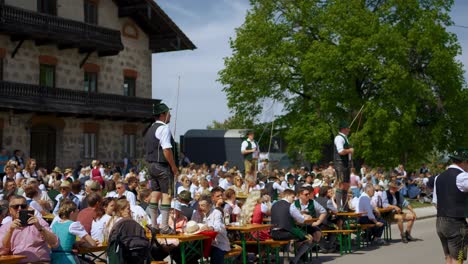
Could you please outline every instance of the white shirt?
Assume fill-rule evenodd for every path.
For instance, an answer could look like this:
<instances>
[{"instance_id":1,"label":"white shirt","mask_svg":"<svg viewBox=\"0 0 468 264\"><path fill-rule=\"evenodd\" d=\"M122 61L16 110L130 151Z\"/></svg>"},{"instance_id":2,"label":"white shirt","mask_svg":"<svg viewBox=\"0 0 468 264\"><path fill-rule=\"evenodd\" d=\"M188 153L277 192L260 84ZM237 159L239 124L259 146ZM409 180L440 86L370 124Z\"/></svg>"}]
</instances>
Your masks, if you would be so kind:
<instances>
[{"instance_id":1,"label":"white shirt","mask_svg":"<svg viewBox=\"0 0 468 264\"><path fill-rule=\"evenodd\" d=\"M194 199L196 193L199 192L200 186L196 186L195 184L192 184L190 187L191 198Z\"/></svg>"},{"instance_id":2,"label":"white shirt","mask_svg":"<svg viewBox=\"0 0 468 264\"><path fill-rule=\"evenodd\" d=\"M70 224L69 228L69 232L73 235L80 237L78 238L82 238L88 235L88 234L81 223L77 221ZM59 220L51 224L50 228L52 228L53 224L57 223L58 222L63 223L72 220L61 221L63 220Z\"/></svg>"},{"instance_id":3,"label":"white shirt","mask_svg":"<svg viewBox=\"0 0 468 264\"><path fill-rule=\"evenodd\" d=\"M151 224L151 219L142 207L138 205L131 205L130 207L132 214L132 218L141 225L145 227L145 225L150 224Z\"/></svg>"},{"instance_id":4,"label":"white shirt","mask_svg":"<svg viewBox=\"0 0 468 264\"><path fill-rule=\"evenodd\" d=\"M212 208L206 217L202 217L198 211L199 210L195 210L192 216L191 220L192 220L198 223L203 223L214 229L218 233L216 237L212 242L212 246L214 246L224 251L230 251L230 244L229 240L227 236L227 232L224 224L223 217L222 213L217 209Z\"/></svg>"},{"instance_id":5,"label":"white shirt","mask_svg":"<svg viewBox=\"0 0 468 264\"><path fill-rule=\"evenodd\" d=\"M121 198L119 197L125 196L127 200L130 204L131 205L136 205L136 199L135 195L131 192L127 190L121 195L120 195L116 192L107 196L108 197Z\"/></svg>"},{"instance_id":6,"label":"white shirt","mask_svg":"<svg viewBox=\"0 0 468 264\"><path fill-rule=\"evenodd\" d=\"M104 214L101 218L97 220L93 220L91 230L91 236L94 240L98 240L101 244L104 240L104 233L105 227L107 223L111 218L111 216L106 214Z\"/></svg>"},{"instance_id":7,"label":"white shirt","mask_svg":"<svg viewBox=\"0 0 468 264\"><path fill-rule=\"evenodd\" d=\"M252 153L253 157L254 158L258 158L259 152L259 147L255 141L252 141L248 138L242 142L241 147L241 153L242 153L247 150L248 144L249 141L251 144L251 149L257 148L256 149L256 151Z\"/></svg>"},{"instance_id":8,"label":"white shirt","mask_svg":"<svg viewBox=\"0 0 468 264\"><path fill-rule=\"evenodd\" d=\"M340 132L339 135L336 136L334 140L334 143L338 153L339 153L344 150L345 138L347 139L347 136L344 134ZM351 157L349 153L348 155L349 159Z\"/></svg>"},{"instance_id":9,"label":"white shirt","mask_svg":"<svg viewBox=\"0 0 468 264\"><path fill-rule=\"evenodd\" d=\"M376 220L376 218L374 214L373 213L373 208L370 201L371 201L371 199L366 192L363 192L359 198L358 205L356 209L356 213L361 213L361 212L365 213L361 216L369 216L367 217L371 220Z\"/></svg>"},{"instance_id":10,"label":"white shirt","mask_svg":"<svg viewBox=\"0 0 468 264\"><path fill-rule=\"evenodd\" d=\"M234 184L230 183L225 179L221 179L219 183L219 187L221 187L225 190L226 190L231 186Z\"/></svg>"},{"instance_id":11,"label":"white shirt","mask_svg":"<svg viewBox=\"0 0 468 264\"><path fill-rule=\"evenodd\" d=\"M272 187L275 191L276 190L280 193L281 193L285 190L287 189L285 188L276 182L274 182Z\"/></svg>"},{"instance_id":12,"label":"white shirt","mask_svg":"<svg viewBox=\"0 0 468 264\"><path fill-rule=\"evenodd\" d=\"M167 149L172 148L171 141L171 134L169 126L163 122L158 120L153 125L157 123L161 124L163 125L159 126L155 132L155 136L158 140L159 139L161 146L163 149Z\"/></svg>"},{"instance_id":13,"label":"white shirt","mask_svg":"<svg viewBox=\"0 0 468 264\"><path fill-rule=\"evenodd\" d=\"M446 169L453 168L457 169L461 171L461 173L457 175L456 180L456 184L458 189L462 192L468 192L468 173L463 170L462 168L455 164L452 164ZM437 204L437 197L436 186L436 182L439 176L436 176L435 180L434 181L433 198L432 201L433 204Z\"/></svg>"}]
</instances>

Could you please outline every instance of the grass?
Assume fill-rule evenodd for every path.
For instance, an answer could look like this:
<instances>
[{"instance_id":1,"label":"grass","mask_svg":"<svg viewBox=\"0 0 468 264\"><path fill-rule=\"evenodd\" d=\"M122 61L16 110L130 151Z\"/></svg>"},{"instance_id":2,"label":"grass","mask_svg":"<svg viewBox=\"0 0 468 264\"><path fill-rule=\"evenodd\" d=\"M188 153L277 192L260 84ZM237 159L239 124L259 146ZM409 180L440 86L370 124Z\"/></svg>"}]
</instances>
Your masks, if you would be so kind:
<instances>
[{"instance_id":1,"label":"grass","mask_svg":"<svg viewBox=\"0 0 468 264\"><path fill-rule=\"evenodd\" d=\"M421 203L416 199L408 199L408 200L413 208L420 208L434 206L430 203Z\"/></svg>"}]
</instances>

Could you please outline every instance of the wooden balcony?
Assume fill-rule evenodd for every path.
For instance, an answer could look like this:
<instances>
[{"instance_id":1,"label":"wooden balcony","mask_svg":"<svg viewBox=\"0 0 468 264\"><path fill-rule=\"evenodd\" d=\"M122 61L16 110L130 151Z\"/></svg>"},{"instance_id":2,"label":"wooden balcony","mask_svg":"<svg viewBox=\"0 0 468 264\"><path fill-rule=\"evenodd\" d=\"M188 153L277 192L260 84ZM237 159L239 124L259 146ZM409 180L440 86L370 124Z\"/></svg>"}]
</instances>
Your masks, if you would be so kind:
<instances>
[{"instance_id":1,"label":"wooden balcony","mask_svg":"<svg viewBox=\"0 0 468 264\"><path fill-rule=\"evenodd\" d=\"M117 54L124 49L121 39L121 35L120 31L105 28L82 22L35 12L4 4L0 4L0 33L6 34L11 36L12 40L35 40L37 45L48 44L57 44L60 49L71 48L78 48L82 53L97 51L100 56L109 56Z\"/></svg>"},{"instance_id":2,"label":"wooden balcony","mask_svg":"<svg viewBox=\"0 0 468 264\"><path fill-rule=\"evenodd\" d=\"M88 117L102 119L136 121L147 121L151 119L152 115L152 105L160 102L160 100L149 99L119 95L98 93L89 93L81 91L59 88L53 88L43 87L36 85L0 81L0 110L11 110L15 112L54 113L63 116Z\"/></svg>"}]
</instances>

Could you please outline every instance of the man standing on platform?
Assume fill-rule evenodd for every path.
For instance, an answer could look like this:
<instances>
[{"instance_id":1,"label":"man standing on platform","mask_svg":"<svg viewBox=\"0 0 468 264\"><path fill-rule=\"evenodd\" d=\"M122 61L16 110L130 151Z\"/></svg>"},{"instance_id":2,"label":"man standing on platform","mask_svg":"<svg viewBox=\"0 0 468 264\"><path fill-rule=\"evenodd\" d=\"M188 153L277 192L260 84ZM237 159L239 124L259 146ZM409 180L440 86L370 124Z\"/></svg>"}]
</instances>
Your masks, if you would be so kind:
<instances>
[{"instance_id":1,"label":"man standing on platform","mask_svg":"<svg viewBox=\"0 0 468 264\"><path fill-rule=\"evenodd\" d=\"M242 142L241 147L241 153L243 156L244 160L245 172L245 176L251 175L255 178L253 179L256 180L256 172L258 165L259 151L259 147L258 143L254 139L254 133L252 130L248 130L250 131L247 131L247 138Z\"/></svg>"},{"instance_id":2,"label":"man standing on platform","mask_svg":"<svg viewBox=\"0 0 468 264\"><path fill-rule=\"evenodd\" d=\"M350 131L349 124L342 120L339 124L339 131L338 135L334 138L334 164L336 172L337 177L336 182L337 182L336 197L336 202L338 206L338 210L347 210L347 202L346 204L348 190L350 186L350 168L352 164L351 157L354 151L350 146L347 135L348 136Z\"/></svg>"},{"instance_id":3,"label":"man standing on platform","mask_svg":"<svg viewBox=\"0 0 468 264\"><path fill-rule=\"evenodd\" d=\"M434 199L437 203L437 214L436 227L437 233L441 241L445 256L446 263L458 263L457 260L466 260L466 248L464 242L467 229L466 215L468 194L468 172L468 149L464 148L460 148L449 156L453 162L443 173L436 177L434 191Z\"/></svg>"},{"instance_id":4,"label":"man standing on platform","mask_svg":"<svg viewBox=\"0 0 468 264\"><path fill-rule=\"evenodd\" d=\"M148 206L152 224L153 227L157 227L158 209L159 202L161 201L160 211L162 216L160 227L160 234L172 234L176 231L170 228L168 224L169 212L171 205L171 199L174 192L174 183L179 173L176 163L177 159L177 148L168 125L171 117L170 110L166 104L161 103L153 106L153 115L155 122L146 130L145 137L145 142L146 160L148 163L148 169L150 176L150 182L152 191L149 206Z\"/></svg>"}]
</instances>

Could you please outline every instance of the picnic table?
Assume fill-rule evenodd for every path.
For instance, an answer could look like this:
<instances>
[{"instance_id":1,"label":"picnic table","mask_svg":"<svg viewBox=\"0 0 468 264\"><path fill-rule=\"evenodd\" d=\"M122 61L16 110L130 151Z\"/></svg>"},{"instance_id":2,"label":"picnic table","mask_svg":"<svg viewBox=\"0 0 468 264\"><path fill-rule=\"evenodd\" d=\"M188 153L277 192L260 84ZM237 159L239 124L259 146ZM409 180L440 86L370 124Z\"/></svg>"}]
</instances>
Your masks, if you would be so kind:
<instances>
[{"instance_id":1,"label":"picnic table","mask_svg":"<svg viewBox=\"0 0 468 264\"><path fill-rule=\"evenodd\" d=\"M12 264L19 263L19 261L24 259L28 257L21 255L3 255L5 256L0 256L0 263L5 264Z\"/></svg>"},{"instance_id":2,"label":"picnic table","mask_svg":"<svg viewBox=\"0 0 468 264\"><path fill-rule=\"evenodd\" d=\"M169 235L161 234L157 234L156 238L161 239L178 239L180 244L181 254L181 258L182 264L185 264L187 256L193 253L200 257L201 263L203 263L203 240L211 238L209 236L201 234L189 234L191 235L183 234L177 234ZM188 243L192 241L194 243Z\"/></svg>"},{"instance_id":3,"label":"picnic table","mask_svg":"<svg viewBox=\"0 0 468 264\"><path fill-rule=\"evenodd\" d=\"M47 222L48 222L50 225L55 217L55 215L51 214L45 214L47 215L43 215L42 218Z\"/></svg>"},{"instance_id":4,"label":"picnic table","mask_svg":"<svg viewBox=\"0 0 468 264\"><path fill-rule=\"evenodd\" d=\"M247 242L247 238L246 234L248 235L252 232L270 229L270 228L274 226L270 224L246 224L241 226L235 225L227 225L226 228L227 231L238 231L240 234L242 250L242 254L243 264L247 264L247 251L246 246ZM257 242L257 246L259 250L259 254L260 258L259 263L263 262L262 261L261 259L260 248L260 241L258 238L259 236L256 237L250 236L247 237L251 237Z\"/></svg>"},{"instance_id":5,"label":"picnic table","mask_svg":"<svg viewBox=\"0 0 468 264\"><path fill-rule=\"evenodd\" d=\"M393 215L391 214L393 210L393 209L388 207L386 208L379 208L377 209L381 215L386 221L386 223L384 227L384 240L389 241L392 239L391 228L391 221L393 221L393 219L391 219L388 217ZM384 216L387 215L387 217Z\"/></svg>"},{"instance_id":6,"label":"picnic table","mask_svg":"<svg viewBox=\"0 0 468 264\"><path fill-rule=\"evenodd\" d=\"M103 262L107 262L106 252L107 250L107 245L97 245L99 246L89 247L81 247L77 248L77 253L79 258L85 260L87 256L88 257L90 258L92 262L99 261Z\"/></svg>"}]
</instances>

